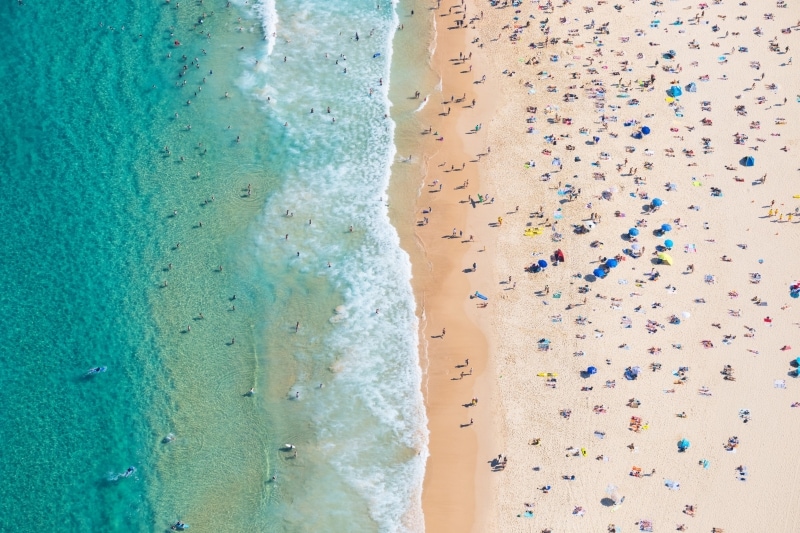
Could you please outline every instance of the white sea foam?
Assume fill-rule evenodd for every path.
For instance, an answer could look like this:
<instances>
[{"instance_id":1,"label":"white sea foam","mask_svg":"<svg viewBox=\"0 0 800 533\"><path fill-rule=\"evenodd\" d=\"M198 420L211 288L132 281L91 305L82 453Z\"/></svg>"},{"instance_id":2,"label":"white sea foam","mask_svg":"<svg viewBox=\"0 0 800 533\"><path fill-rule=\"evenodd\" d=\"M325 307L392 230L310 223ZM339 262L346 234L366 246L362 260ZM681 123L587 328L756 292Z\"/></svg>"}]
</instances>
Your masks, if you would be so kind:
<instances>
[{"instance_id":1,"label":"white sea foam","mask_svg":"<svg viewBox=\"0 0 800 533\"><path fill-rule=\"evenodd\" d=\"M352 490L355 498L340 503L350 509L361 501L380 532L422 531L421 487L428 450L427 421L422 397L415 306L410 284L411 264L388 217L387 194L391 164L396 155L393 120L385 118L391 104L387 97L392 53L391 42L399 20L393 9L377 11L372 5L359 7L321 1L281 14L281 36L292 40L291 45L266 42L261 69L241 78L238 84L258 99L269 93L272 103L263 107L274 144L275 171L281 173L282 187L268 199L254 232L258 263L268 274L289 278L293 288L302 293L302 284L325 284L339 300L325 309L322 329L302 332L317 340L292 354L299 366L289 397L300 391L302 413L297 423L314 427L315 460L325 462L314 473L329 465ZM323 378L315 373L321 364L330 371L324 395L310 393ZM302 508L305 493L292 493L294 505ZM294 217L284 217L286 209L296 212ZM320 483L324 480L305 480L306 484Z\"/></svg>"},{"instance_id":2,"label":"white sea foam","mask_svg":"<svg viewBox=\"0 0 800 533\"><path fill-rule=\"evenodd\" d=\"M278 14L275 0L259 0L256 5L260 15L265 40L267 41L266 51L268 56L272 54L275 44L277 36Z\"/></svg>"}]
</instances>

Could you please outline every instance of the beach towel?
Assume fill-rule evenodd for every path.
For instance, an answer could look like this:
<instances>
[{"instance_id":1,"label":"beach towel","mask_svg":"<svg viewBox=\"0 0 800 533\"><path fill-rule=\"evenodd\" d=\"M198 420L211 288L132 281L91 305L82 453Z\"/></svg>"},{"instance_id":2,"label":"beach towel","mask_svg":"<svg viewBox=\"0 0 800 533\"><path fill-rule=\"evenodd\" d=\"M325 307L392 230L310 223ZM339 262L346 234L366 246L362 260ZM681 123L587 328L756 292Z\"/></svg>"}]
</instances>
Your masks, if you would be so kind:
<instances>
[{"instance_id":1,"label":"beach towel","mask_svg":"<svg viewBox=\"0 0 800 533\"><path fill-rule=\"evenodd\" d=\"M786 388L786 384L785 380L775 380L774 383L774 387L780 389L784 389Z\"/></svg>"}]
</instances>

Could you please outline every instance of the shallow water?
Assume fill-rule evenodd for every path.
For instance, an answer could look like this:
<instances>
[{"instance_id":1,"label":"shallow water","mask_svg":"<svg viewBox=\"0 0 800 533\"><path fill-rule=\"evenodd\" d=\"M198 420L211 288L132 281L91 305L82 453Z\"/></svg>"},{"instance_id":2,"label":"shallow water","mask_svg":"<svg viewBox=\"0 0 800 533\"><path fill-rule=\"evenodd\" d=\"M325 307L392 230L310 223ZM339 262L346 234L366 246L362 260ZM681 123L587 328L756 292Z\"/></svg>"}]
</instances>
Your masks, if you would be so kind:
<instances>
[{"instance_id":1,"label":"shallow water","mask_svg":"<svg viewBox=\"0 0 800 533\"><path fill-rule=\"evenodd\" d=\"M7 52L1 60L6 89L0 97L5 147L0 215L5 244L2 339L8 359L0 393L7 420L0 427L7 458L0 463L0 530L159 531L179 518L201 531L393 531L421 529L420 489L427 449L409 261L389 220L386 195L396 122L387 118L392 36L399 19L391 6L363 2L235 5L166 4L118 5L91 1L80 6L5 5L0 12L10 26L0 38ZM82 375L97 364L109 371L86 378ZM410 111L400 104L400 120L414 120ZM285 442L297 446L297 457L281 448ZM131 465L137 469L130 477L117 477Z\"/></svg>"}]
</instances>

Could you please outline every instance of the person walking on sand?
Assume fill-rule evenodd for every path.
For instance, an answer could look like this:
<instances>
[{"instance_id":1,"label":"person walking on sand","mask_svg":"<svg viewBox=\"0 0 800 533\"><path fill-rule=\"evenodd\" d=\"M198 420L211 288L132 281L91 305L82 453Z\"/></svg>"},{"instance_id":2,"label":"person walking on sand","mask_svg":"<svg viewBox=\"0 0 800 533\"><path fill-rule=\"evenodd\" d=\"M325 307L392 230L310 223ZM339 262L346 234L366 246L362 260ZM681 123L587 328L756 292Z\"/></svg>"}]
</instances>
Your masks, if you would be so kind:
<instances>
[{"instance_id":1,"label":"person walking on sand","mask_svg":"<svg viewBox=\"0 0 800 533\"><path fill-rule=\"evenodd\" d=\"M442 329L441 338L444 338L446 333L446 328L444 328Z\"/></svg>"}]
</instances>

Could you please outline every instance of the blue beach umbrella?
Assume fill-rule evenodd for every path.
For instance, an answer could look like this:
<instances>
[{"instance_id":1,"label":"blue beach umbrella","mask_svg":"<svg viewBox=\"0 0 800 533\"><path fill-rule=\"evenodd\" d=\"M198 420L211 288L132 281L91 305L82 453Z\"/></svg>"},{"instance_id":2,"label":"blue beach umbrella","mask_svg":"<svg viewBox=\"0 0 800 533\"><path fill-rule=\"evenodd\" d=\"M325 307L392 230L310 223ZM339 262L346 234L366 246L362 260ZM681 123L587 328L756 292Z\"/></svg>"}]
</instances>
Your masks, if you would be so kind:
<instances>
[{"instance_id":1,"label":"blue beach umbrella","mask_svg":"<svg viewBox=\"0 0 800 533\"><path fill-rule=\"evenodd\" d=\"M548 265L547 261L540 259L537 263L539 267L543 269L547 267Z\"/></svg>"},{"instance_id":2,"label":"blue beach umbrella","mask_svg":"<svg viewBox=\"0 0 800 533\"><path fill-rule=\"evenodd\" d=\"M617 260L612 258L607 261L606 264L609 268L615 268L618 266L618 262Z\"/></svg>"},{"instance_id":3,"label":"blue beach umbrella","mask_svg":"<svg viewBox=\"0 0 800 533\"><path fill-rule=\"evenodd\" d=\"M661 230L663 232L668 232L672 230L672 228L670 224L665 224L667 223L663 224L662 223Z\"/></svg>"},{"instance_id":4,"label":"blue beach umbrella","mask_svg":"<svg viewBox=\"0 0 800 533\"><path fill-rule=\"evenodd\" d=\"M597 368L593 366L589 366L586 371L587 374L589 375L593 375L597 373Z\"/></svg>"},{"instance_id":5,"label":"blue beach umbrella","mask_svg":"<svg viewBox=\"0 0 800 533\"><path fill-rule=\"evenodd\" d=\"M659 207L663 205L663 201L659 198L654 198L651 203L652 206Z\"/></svg>"},{"instance_id":6,"label":"blue beach umbrella","mask_svg":"<svg viewBox=\"0 0 800 533\"><path fill-rule=\"evenodd\" d=\"M635 236L639 235L639 230L636 228L630 228L628 234L630 236Z\"/></svg>"},{"instance_id":7,"label":"blue beach umbrella","mask_svg":"<svg viewBox=\"0 0 800 533\"><path fill-rule=\"evenodd\" d=\"M596 269L594 269L593 273L596 277L601 279L605 277L607 275L606 274L602 269L598 268Z\"/></svg>"},{"instance_id":8,"label":"blue beach umbrella","mask_svg":"<svg viewBox=\"0 0 800 533\"><path fill-rule=\"evenodd\" d=\"M794 290L790 292L790 297L796 299L799 297L800 297L800 291Z\"/></svg>"},{"instance_id":9,"label":"blue beach umbrella","mask_svg":"<svg viewBox=\"0 0 800 533\"><path fill-rule=\"evenodd\" d=\"M678 443L678 447L679 451L683 452L684 451L690 447L690 443L687 439L683 438Z\"/></svg>"},{"instance_id":10,"label":"blue beach umbrella","mask_svg":"<svg viewBox=\"0 0 800 533\"><path fill-rule=\"evenodd\" d=\"M671 249L672 248L674 244L672 240L668 239L666 241L665 239L664 246L669 249Z\"/></svg>"},{"instance_id":11,"label":"blue beach umbrella","mask_svg":"<svg viewBox=\"0 0 800 533\"><path fill-rule=\"evenodd\" d=\"M650 134L651 130L648 126L644 126L641 128L641 132L645 135L646 135Z\"/></svg>"}]
</instances>

